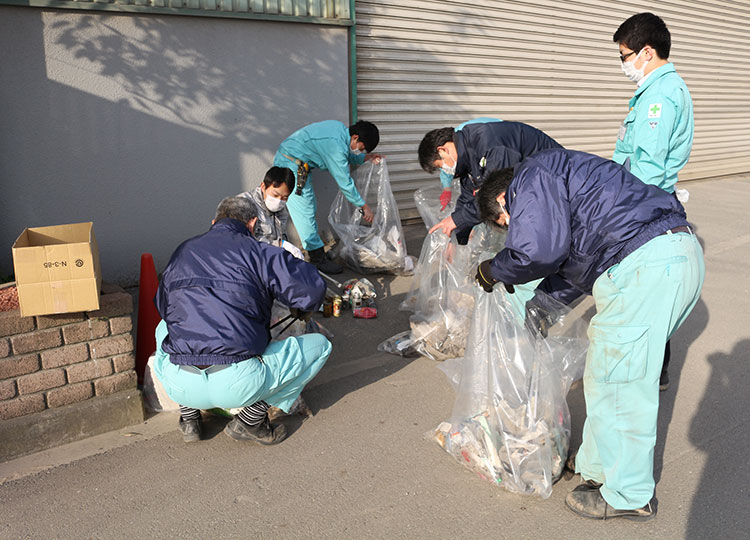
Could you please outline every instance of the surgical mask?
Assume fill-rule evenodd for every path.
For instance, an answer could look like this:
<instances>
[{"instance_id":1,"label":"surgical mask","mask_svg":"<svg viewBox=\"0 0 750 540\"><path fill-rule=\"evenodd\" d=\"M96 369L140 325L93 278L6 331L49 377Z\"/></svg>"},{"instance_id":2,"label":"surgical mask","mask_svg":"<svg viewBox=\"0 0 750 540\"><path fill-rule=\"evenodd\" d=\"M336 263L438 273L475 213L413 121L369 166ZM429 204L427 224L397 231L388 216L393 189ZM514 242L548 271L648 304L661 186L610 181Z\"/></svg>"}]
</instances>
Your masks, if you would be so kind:
<instances>
[{"instance_id":1,"label":"surgical mask","mask_svg":"<svg viewBox=\"0 0 750 540\"><path fill-rule=\"evenodd\" d=\"M452 178L455 174L455 168L456 170L455 163L453 166L449 166L445 164L445 161L444 163L441 167L441 171L451 176Z\"/></svg>"},{"instance_id":2,"label":"surgical mask","mask_svg":"<svg viewBox=\"0 0 750 540\"><path fill-rule=\"evenodd\" d=\"M632 62L621 62L621 68L624 73L628 79L637 84L644 76L644 71L646 66L648 62L644 63L644 64L640 69L636 69L634 66L635 63L640 56L644 49L642 49L636 56Z\"/></svg>"},{"instance_id":3,"label":"surgical mask","mask_svg":"<svg viewBox=\"0 0 750 540\"><path fill-rule=\"evenodd\" d=\"M360 155L364 152L357 147L351 150L352 154L356 155Z\"/></svg>"},{"instance_id":4,"label":"surgical mask","mask_svg":"<svg viewBox=\"0 0 750 540\"><path fill-rule=\"evenodd\" d=\"M266 206L270 212L278 212L285 208L287 202L281 199L269 196L264 196L264 202Z\"/></svg>"},{"instance_id":5,"label":"surgical mask","mask_svg":"<svg viewBox=\"0 0 750 540\"><path fill-rule=\"evenodd\" d=\"M506 225L509 225L510 218L509 215L506 210L504 205L502 204L500 204L500 208L506 219Z\"/></svg>"}]
</instances>

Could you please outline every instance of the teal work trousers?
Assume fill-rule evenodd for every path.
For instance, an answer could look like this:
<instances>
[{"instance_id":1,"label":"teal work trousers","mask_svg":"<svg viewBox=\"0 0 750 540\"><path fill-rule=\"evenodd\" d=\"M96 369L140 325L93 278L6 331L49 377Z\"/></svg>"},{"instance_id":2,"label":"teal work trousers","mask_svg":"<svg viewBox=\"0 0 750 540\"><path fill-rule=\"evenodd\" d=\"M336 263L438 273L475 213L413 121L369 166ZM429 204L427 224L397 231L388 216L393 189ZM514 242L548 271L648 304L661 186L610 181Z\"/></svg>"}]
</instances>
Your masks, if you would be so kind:
<instances>
[{"instance_id":1,"label":"teal work trousers","mask_svg":"<svg viewBox=\"0 0 750 540\"><path fill-rule=\"evenodd\" d=\"M263 400L270 405L287 412L306 385L321 369L330 355L333 346L322 334L307 334L269 343L260 360L257 356L232 364L212 366L202 370L192 366L182 366L171 363L168 354L162 350L161 345L167 334L166 322L162 321L156 328L157 347L154 368L156 376L162 383L168 396L180 405L197 409L226 408L239 408Z\"/></svg>"},{"instance_id":2,"label":"teal work trousers","mask_svg":"<svg viewBox=\"0 0 750 540\"><path fill-rule=\"evenodd\" d=\"M587 415L583 431L583 441L576 458L576 470L582 477L604 483L600 490L604 499L615 509L633 509L642 507L650 501L654 492L653 464L659 401L659 381L666 342L691 312L699 297L705 275L705 269L702 251L694 235L687 233L668 233L653 239L602 274L594 284L593 293L597 311L589 326L589 346L583 380Z\"/></svg>"},{"instance_id":3,"label":"teal work trousers","mask_svg":"<svg viewBox=\"0 0 750 540\"><path fill-rule=\"evenodd\" d=\"M311 251L325 246L320 237L316 219L317 203L312 181L313 171L309 170L305 186L302 190L301 195L296 194L297 165L292 161L277 152L274 159L274 166L289 168L295 174L295 187L287 202L287 209L296 229L304 249Z\"/></svg>"}]
</instances>

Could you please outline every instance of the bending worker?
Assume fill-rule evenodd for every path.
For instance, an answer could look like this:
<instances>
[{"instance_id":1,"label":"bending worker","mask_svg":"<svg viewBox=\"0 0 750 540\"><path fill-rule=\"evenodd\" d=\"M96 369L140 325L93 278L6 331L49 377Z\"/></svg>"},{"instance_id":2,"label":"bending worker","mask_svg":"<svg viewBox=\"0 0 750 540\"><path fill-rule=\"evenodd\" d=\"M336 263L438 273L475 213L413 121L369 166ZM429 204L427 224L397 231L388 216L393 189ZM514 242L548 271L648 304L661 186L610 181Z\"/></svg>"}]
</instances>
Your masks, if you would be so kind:
<instances>
[{"instance_id":1,"label":"bending worker","mask_svg":"<svg viewBox=\"0 0 750 540\"><path fill-rule=\"evenodd\" d=\"M439 177L443 190L440 195L441 211L445 209L450 203L452 199L452 184L455 176L441 169ZM501 122L501 119L489 117L479 117L459 124L454 130L459 131L467 125L494 122Z\"/></svg>"},{"instance_id":2,"label":"bending worker","mask_svg":"<svg viewBox=\"0 0 750 540\"><path fill-rule=\"evenodd\" d=\"M449 236L455 228L458 243L463 245L467 243L472 228L481 222L474 197L489 171L510 167L541 150L552 148L563 148L556 141L541 131L523 123L505 121L467 125L458 131L449 127L433 130L427 133L421 141L418 151L420 165L427 173L432 173L439 169L445 173L459 178L461 183L461 193L456 203L456 207L452 214L434 226L430 231L441 230Z\"/></svg>"},{"instance_id":3,"label":"bending worker","mask_svg":"<svg viewBox=\"0 0 750 540\"><path fill-rule=\"evenodd\" d=\"M244 197L227 197L219 204L213 224L208 232L185 241L173 254L162 276L155 302L162 319L156 330L157 351L154 370L169 396L181 406L180 428L187 443L200 440L202 430L200 409L243 407L223 431L234 440L255 442L268 445L280 442L287 436L284 425L271 425L266 413L270 405L288 412L306 384L318 373L331 353L331 343L321 334L304 335L270 343L269 321L274 298L287 305L298 318L307 318L318 309L325 296L326 286L315 268L284 250L255 240L252 235L257 219L255 205Z\"/></svg>"},{"instance_id":4,"label":"bending worker","mask_svg":"<svg viewBox=\"0 0 750 540\"><path fill-rule=\"evenodd\" d=\"M620 128L613 156L614 161L624 165L637 177L646 184L654 185L670 193L674 193L679 172L688 161L692 147L694 128L692 99L688 88L668 59L671 46L671 35L664 21L652 13L641 13L632 16L622 23L613 36L613 41L618 44L622 69L627 77L639 86L629 104L629 112ZM670 356L670 345L667 341L659 387L665 391L669 386L668 367Z\"/></svg>"},{"instance_id":5,"label":"bending worker","mask_svg":"<svg viewBox=\"0 0 750 540\"><path fill-rule=\"evenodd\" d=\"M334 274L343 271L341 266L327 259L316 221L317 203L312 183L312 169L328 170L345 196L355 206L361 208L364 220L369 223L373 218L373 213L360 195L350 174L350 165L360 165L366 160L382 157L372 153L379 141L379 129L371 122L359 121L348 128L341 122L330 120L308 125L296 131L282 142L274 158L274 165L288 168L295 174L296 186L288 201L287 207L301 240L303 248L308 251L310 261L322 272Z\"/></svg>"},{"instance_id":6,"label":"bending worker","mask_svg":"<svg viewBox=\"0 0 750 540\"><path fill-rule=\"evenodd\" d=\"M576 470L585 481L566 496L567 507L586 518L605 519L620 517L644 521L655 517L653 464L659 399L659 380L664 344L690 313L699 297L705 273L702 251L677 198L654 186L646 185L615 162L581 152L559 149L540 152L513 169L492 172L478 194L481 218L509 227L505 247L492 259L481 262L477 271L477 279L488 293L496 283L513 284L544 278L538 288L566 305L583 294L593 294L597 311L588 328L589 344L583 381L587 416L583 430L583 441L576 457ZM544 302L542 294L527 303L527 324L541 330L556 319Z\"/></svg>"}]
</instances>

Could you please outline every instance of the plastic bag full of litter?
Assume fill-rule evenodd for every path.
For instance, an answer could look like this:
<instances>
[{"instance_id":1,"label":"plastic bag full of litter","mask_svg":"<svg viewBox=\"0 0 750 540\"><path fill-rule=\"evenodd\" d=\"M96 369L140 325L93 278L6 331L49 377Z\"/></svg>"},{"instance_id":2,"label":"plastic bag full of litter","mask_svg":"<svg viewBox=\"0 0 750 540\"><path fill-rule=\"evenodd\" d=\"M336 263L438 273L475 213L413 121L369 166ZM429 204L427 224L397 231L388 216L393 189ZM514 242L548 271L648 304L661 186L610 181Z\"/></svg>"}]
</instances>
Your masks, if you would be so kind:
<instances>
[{"instance_id":1,"label":"plastic bag full of litter","mask_svg":"<svg viewBox=\"0 0 750 540\"><path fill-rule=\"evenodd\" d=\"M476 286L475 291L475 309L465 356L461 363L456 400L451 419L440 424L436 430L428 434L460 462L484 478L499 484L512 492L536 495L546 499L551 495L553 482L562 474L570 438L570 418L566 396L572 382L582 374L587 345L583 320L568 320L570 310L556 303L562 316L560 324L551 329L549 337L545 339L528 331L511 306L504 288L498 286L490 295Z\"/></svg>"},{"instance_id":2,"label":"plastic bag full of litter","mask_svg":"<svg viewBox=\"0 0 750 540\"><path fill-rule=\"evenodd\" d=\"M340 191L335 197L328 217L330 225L339 239L335 248L335 254L354 270L360 273L404 273L411 264L407 260L406 247L397 206L391 188L385 159L381 159L378 164L371 160L358 167L353 176L358 191L373 211L374 217L372 223L366 223L360 210L349 202Z\"/></svg>"}]
</instances>

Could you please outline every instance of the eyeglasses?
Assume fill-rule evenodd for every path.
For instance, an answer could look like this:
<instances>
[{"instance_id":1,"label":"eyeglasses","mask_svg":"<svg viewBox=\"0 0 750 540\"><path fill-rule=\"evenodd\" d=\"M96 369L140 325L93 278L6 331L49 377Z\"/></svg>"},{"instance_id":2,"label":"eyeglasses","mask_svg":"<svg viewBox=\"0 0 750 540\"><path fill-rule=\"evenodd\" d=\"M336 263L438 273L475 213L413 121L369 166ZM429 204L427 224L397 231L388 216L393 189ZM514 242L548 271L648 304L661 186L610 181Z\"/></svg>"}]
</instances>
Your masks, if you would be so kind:
<instances>
[{"instance_id":1,"label":"eyeglasses","mask_svg":"<svg viewBox=\"0 0 750 540\"><path fill-rule=\"evenodd\" d=\"M635 51L631 51L631 52L625 54L621 54L619 55L621 62L623 62L624 63L628 57L636 53Z\"/></svg>"}]
</instances>

